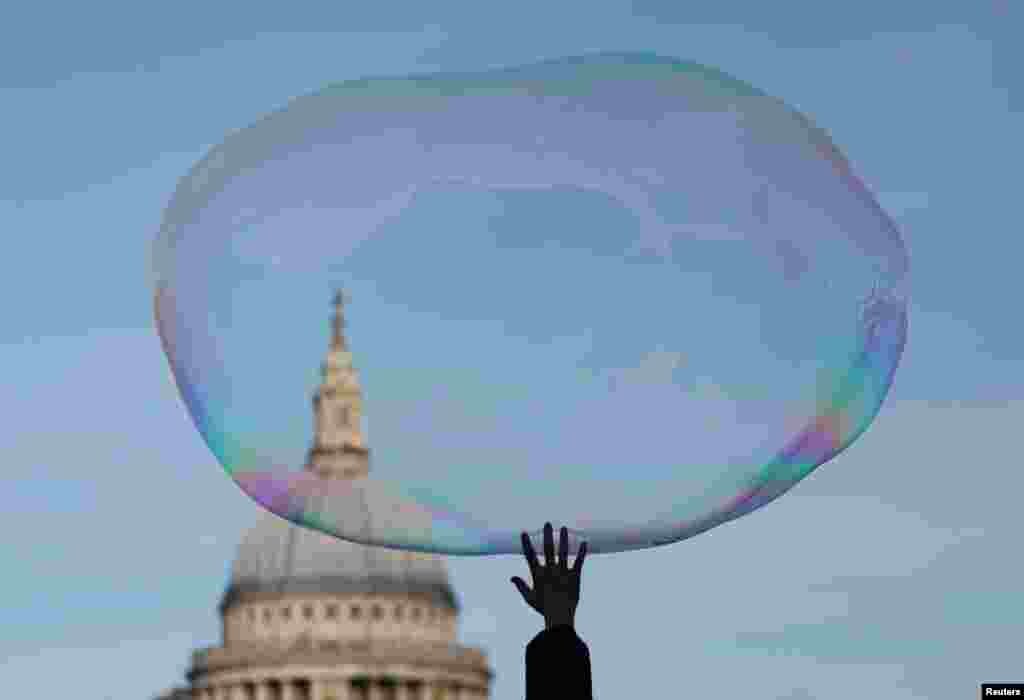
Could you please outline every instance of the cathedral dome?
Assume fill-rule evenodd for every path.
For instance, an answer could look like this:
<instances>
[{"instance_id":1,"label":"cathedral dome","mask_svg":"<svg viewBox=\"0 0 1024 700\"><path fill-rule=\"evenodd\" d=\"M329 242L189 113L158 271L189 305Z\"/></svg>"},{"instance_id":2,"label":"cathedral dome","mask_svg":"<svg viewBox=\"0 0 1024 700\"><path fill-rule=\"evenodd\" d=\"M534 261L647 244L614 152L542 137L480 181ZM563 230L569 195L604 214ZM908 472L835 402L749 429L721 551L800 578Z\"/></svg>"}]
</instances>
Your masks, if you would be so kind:
<instances>
[{"instance_id":1,"label":"cathedral dome","mask_svg":"<svg viewBox=\"0 0 1024 700\"><path fill-rule=\"evenodd\" d=\"M260 509L257 522L242 538L220 606L223 643L195 651L186 677L190 685L164 696L163 700L234 697L317 699L333 697L454 697L487 699L494 674L482 649L463 647L457 642L458 600L449 582L443 555L372 546L341 540ZM318 487L304 492L301 507L289 502L297 522L314 522L335 532L351 533L363 542L385 542L399 532L405 541L423 547L436 523L432 512L384 482L370 478L370 449L363 437L361 387L343 332L343 294L335 295L330 350L322 368L322 380L313 397L314 437L306 460L304 482Z\"/></svg>"},{"instance_id":2,"label":"cathedral dome","mask_svg":"<svg viewBox=\"0 0 1024 700\"><path fill-rule=\"evenodd\" d=\"M422 598L458 611L458 602L449 581L443 559L438 555L363 545L338 539L311 529L297 526L266 511L244 537L232 569L230 582L221 605L222 610L244 598L294 594L341 595L364 594L397 594Z\"/></svg>"},{"instance_id":3,"label":"cathedral dome","mask_svg":"<svg viewBox=\"0 0 1024 700\"><path fill-rule=\"evenodd\" d=\"M458 605L441 556L366 545L341 540L312 529L301 527L266 511L241 543L221 606L222 612L239 601L295 594L334 595L391 594L422 598L457 612ZM313 399L315 434L306 469L324 479L351 479L369 474L369 450L364 444L361 426L362 404L360 384L344 334L343 293L335 295L329 354L323 368L323 380ZM352 492L360 494L358 502L323 502L316 509L325 513L337 508L334 519L345 524L341 531L363 533L366 541L384 541L380 533L375 531L374 520L388 523L389 528L421 533L430 526L430 514L397 502L369 482Z\"/></svg>"}]
</instances>

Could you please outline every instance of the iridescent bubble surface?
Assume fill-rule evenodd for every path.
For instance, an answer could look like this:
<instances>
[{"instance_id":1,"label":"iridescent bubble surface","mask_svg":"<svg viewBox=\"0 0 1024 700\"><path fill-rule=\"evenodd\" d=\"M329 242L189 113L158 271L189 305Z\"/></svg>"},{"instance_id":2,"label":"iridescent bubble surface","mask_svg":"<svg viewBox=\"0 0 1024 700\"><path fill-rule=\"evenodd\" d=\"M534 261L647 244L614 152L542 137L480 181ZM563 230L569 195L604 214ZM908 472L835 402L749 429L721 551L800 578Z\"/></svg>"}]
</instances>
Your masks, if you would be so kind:
<instances>
[{"instance_id":1,"label":"iridescent bubble surface","mask_svg":"<svg viewBox=\"0 0 1024 700\"><path fill-rule=\"evenodd\" d=\"M226 137L181 180L168 206L152 253L157 327L178 386L197 428L227 473L248 495L283 518L363 544L454 554L520 554L519 532L538 536L544 521L570 528L572 552L584 538L593 554L651 547L684 539L764 506L851 444L870 425L885 398L906 341L908 257L897 229L822 130L779 100L712 68L645 54L598 54L488 72L362 79L328 86ZM329 302L340 287L346 299L332 328Z\"/></svg>"}]
</instances>

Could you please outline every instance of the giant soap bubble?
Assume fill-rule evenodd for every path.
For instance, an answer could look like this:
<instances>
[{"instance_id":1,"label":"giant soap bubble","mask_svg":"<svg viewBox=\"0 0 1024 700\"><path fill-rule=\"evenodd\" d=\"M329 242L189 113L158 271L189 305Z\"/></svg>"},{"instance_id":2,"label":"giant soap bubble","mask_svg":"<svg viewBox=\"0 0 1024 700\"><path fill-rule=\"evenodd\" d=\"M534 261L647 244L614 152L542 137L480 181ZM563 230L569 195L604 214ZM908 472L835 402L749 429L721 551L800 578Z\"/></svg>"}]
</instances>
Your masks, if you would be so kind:
<instances>
[{"instance_id":1,"label":"giant soap bubble","mask_svg":"<svg viewBox=\"0 0 1024 700\"><path fill-rule=\"evenodd\" d=\"M521 530L537 536L544 521L569 528L572 551L583 538L594 553L646 548L688 538L764 506L851 444L877 416L906 341L907 253L894 225L822 130L782 102L714 69L650 55L601 54L488 72L352 80L300 98L222 141L182 179L167 208L153 254L156 323L179 390L201 435L232 479L253 499L287 520L362 544L450 554L519 554Z\"/></svg>"}]
</instances>

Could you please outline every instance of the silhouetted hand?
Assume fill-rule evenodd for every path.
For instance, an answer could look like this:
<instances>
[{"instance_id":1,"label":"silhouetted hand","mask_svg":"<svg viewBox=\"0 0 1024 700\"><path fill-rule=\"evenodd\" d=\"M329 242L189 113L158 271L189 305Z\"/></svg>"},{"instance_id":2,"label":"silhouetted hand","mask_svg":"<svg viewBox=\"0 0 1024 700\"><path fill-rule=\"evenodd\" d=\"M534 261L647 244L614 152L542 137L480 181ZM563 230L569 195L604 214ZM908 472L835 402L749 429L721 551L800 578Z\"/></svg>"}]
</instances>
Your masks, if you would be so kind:
<instances>
[{"instance_id":1,"label":"silhouetted hand","mask_svg":"<svg viewBox=\"0 0 1024 700\"><path fill-rule=\"evenodd\" d=\"M543 530L544 536L545 566L540 566L527 533L523 532L521 538L524 553L531 572L534 588L530 590L521 578L514 576L511 580L528 604L545 618L546 629L558 625L574 625L574 617L580 594L581 572L587 549L586 541L581 544L572 568L568 569L568 530L563 526L560 531L559 562L554 561L553 529L550 523L546 523Z\"/></svg>"}]
</instances>

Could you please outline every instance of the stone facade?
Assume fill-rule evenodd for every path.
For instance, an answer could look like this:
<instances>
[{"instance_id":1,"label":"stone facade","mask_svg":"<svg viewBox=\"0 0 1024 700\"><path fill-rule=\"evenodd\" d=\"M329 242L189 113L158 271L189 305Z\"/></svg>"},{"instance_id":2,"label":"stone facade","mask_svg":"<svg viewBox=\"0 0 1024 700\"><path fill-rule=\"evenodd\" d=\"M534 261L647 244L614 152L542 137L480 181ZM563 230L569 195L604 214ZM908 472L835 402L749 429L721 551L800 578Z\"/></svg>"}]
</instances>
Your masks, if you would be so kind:
<instances>
[{"instance_id":1,"label":"stone facade","mask_svg":"<svg viewBox=\"0 0 1024 700\"><path fill-rule=\"evenodd\" d=\"M194 651L184 687L167 692L160 700L487 700L493 675L484 651L457 644L458 607L439 556L374 548L333 540L267 515L241 546L232 579L220 605L223 644ZM363 439L361 388L343 332L343 296L336 295L331 342L323 370L323 381L314 397L315 433L306 468L322 478L357 478L369 474L369 451Z\"/></svg>"}]
</instances>

